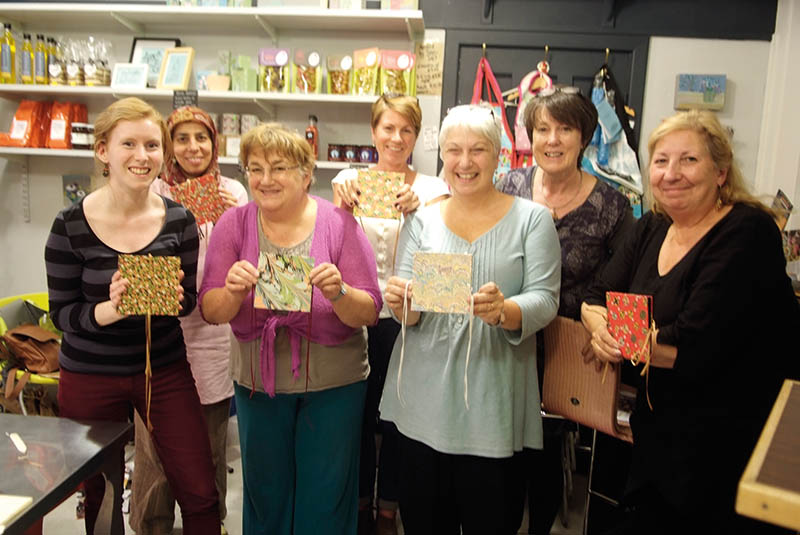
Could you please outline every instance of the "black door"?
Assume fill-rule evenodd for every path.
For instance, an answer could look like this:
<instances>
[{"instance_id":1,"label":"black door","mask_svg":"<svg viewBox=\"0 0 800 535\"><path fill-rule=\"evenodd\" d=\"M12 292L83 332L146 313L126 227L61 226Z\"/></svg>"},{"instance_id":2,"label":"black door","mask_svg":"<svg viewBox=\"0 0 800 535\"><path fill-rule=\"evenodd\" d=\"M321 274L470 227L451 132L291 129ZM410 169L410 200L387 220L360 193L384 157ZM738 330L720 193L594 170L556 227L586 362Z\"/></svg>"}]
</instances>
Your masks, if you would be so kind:
<instances>
[{"instance_id":1,"label":"black door","mask_svg":"<svg viewBox=\"0 0 800 535\"><path fill-rule=\"evenodd\" d=\"M501 89L506 90L516 86L527 73L536 69L537 63L545 58L545 46L548 47L548 62L554 83L579 87L584 95L590 95L593 78L605 60L605 48L609 48L608 65L618 84L624 100L639 116L642 108L649 38L645 36L624 36L589 34L549 34L537 32L508 32L448 30L446 37L445 65L443 92L442 118L450 107L470 102L478 62L483 52L482 43L486 42L486 54ZM516 108L508 108L507 112L512 132ZM638 143L639 133L638 121L634 129Z\"/></svg>"}]
</instances>

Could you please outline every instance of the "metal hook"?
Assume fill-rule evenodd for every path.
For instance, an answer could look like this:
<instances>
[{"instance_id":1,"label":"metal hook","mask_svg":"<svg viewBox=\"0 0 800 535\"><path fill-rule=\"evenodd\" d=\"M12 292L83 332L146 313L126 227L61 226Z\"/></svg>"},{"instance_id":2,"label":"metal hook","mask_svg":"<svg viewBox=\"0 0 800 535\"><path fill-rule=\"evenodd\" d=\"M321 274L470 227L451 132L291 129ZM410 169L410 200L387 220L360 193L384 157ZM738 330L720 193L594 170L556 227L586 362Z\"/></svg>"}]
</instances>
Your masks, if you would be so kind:
<instances>
[{"instance_id":1,"label":"metal hook","mask_svg":"<svg viewBox=\"0 0 800 535\"><path fill-rule=\"evenodd\" d=\"M609 48L605 48L605 59L604 63L606 64L608 63L609 55L610 51Z\"/></svg>"},{"instance_id":2,"label":"metal hook","mask_svg":"<svg viewBox=\"0 0 800 535\"><path fill-rule=\"evenodd\" d=\"M482 43L482 57L485 58L486 58L486 42Z\"/></svg>"},{"instance_id":3,"label":"metal hook","mask_svg":"<svg viewBox=\"0 0 800 535\"><path fill-rule=\"evenodd\" d=\"M547 62L549 53L549 45L545 45L545 54L544 61Z\"/></svg>"}]
</instances>

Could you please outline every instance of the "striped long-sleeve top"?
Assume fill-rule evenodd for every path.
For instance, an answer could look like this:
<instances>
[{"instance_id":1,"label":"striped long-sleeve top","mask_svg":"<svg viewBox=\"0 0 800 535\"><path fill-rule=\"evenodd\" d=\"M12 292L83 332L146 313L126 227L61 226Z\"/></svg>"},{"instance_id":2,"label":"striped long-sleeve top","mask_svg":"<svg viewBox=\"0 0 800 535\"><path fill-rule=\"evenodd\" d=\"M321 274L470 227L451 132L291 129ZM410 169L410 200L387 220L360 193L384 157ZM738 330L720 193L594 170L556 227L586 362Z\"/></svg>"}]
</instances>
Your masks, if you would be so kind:
<instances>
[{"instance_id":1,"label":"striped long-sleeve top","mask_svg":"<svg viewBox=\"0 0 800 535\"><path fill-rule=\"evenodd\" d=\"M50 311L54 324L64 332L59 357L60 366L72 372L92 374L131 375L143 372L145 367L145 316L130 316L107 326L100 326L95 319L95 306L109 299L109 287L113 273L117 270L119 252L106 245L95 234L89 225L81 202L61 211L54 221L45 249ZM184 277L181 283L184 289L181 316L187 315L194 309L197 300L196 277L198 250L198 235L195 220L191 213L181 205L169 199L164 199L166 211L165 223L155 239L136 254L159 256L179 256ZM186 350L178 317L153 316L151 324L151 362L154 369L186 358Z\"/></svg>"}]
</instances>

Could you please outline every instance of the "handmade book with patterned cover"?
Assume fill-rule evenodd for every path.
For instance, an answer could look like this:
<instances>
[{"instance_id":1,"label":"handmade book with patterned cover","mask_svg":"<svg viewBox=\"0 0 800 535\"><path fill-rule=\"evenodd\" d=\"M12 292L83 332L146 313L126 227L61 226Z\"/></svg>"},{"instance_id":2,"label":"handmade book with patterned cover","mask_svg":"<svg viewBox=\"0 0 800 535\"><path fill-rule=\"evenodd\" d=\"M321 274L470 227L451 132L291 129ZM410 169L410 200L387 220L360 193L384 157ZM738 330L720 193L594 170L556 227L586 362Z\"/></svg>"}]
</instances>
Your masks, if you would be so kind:
<instances>
[{"instance_id":1,"label":"handmade book with patterned cover","mask_svg":"<svg viewBox=\"0 0 800 535\"><path fill-rule=\"evenodd\" d=\"M405 178L403 173L371 170L362 169L358 171L358 182L361 193L357 204L354 208L353 212L356 217L361 216L389 219L400 219L400 212L393 206L397 199L397 193L402 186Z\"/></svg>"},{"instance_id":2,"label":"handmade book with patterned cover","mask_svg":"<svg viewBox=\"0 0 800 535\"><path fill-rule=\"evenodd\" d=\"M255 290L254 307L275 310L310 312L313 287L310 282L309 275L314 266L314 258L297 255L295 256L276 254L260 253L258 270L259 277Z\"/></svg>"},{"instance_id":3,"label":"handmade book with patterned cover","mask_svg":"<svg viewBox=\"0 0 800 535\"><path fill-rule=\"evenodd\" d=\"M122 277L128 280L129 284L126 290L122 295L118 310L120 314L135 315L152 315L177 316L179 312L179 304L177 287L180 283L180 258L176 256L161 256L120 254L118 260L118 268Z\"/></svg>"},{"instance_id":4,"label":"handmade book with patterned cover","mask_svg":"<svg viewBox=\"0 0 800 535\"><path fill-rule=\"evenodd\" d=\"M466 254L427 253L419 252L414 254L413 269L413 289L412 310L445 313L451 313L470 314L472 255Z\"/></svg>"},{"instance_id":5,"label":"handmade book with patterned cover","mask_svg":"<svg viewBox=\"0 0 800 535\"><path fill-rule=\"evenodd\" d=\"M174 200L178 202L191 211L199 225L209 222L216 223L227 208L219 192L219 186L217 180L211 175L205 175L195 179L190 179L180 184L171 186L170 190Z\"/></svg>"},{"instance_id":6,"label":"handmade book with patterned cover","mask_svg":"<svg viewBox=\"0 0 800 535\"><path fill-rule=\"evenodd\" d=\"M606 304L608 312L608 324L610 333L620 345L623 358L630 360L636 355L649 354L647 348L643 349L643 345L648 343L648 332L650 328L652 317L652 296L646 295L617 292L606 292Z\"/></svg>"}]
</instances>

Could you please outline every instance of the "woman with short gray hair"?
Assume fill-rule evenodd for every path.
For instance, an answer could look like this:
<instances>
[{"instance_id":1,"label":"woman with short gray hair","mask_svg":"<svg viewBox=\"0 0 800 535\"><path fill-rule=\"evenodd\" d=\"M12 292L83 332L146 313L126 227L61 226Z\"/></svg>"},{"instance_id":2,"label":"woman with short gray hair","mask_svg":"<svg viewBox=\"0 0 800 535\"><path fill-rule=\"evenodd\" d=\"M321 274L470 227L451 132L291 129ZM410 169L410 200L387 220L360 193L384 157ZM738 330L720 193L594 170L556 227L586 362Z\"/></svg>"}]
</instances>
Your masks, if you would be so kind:
<instances>
[{"instance_id":1,"label":"woman with short gray hair","mask_svg":"<svg viewBox=\"0 0 800 535\"><path fill-rule=\"evenodd\" d=\"M407 533L514 533L513 514L518 475L514 454L524 447L542 448L541 419L537 404L524 402L539 395L526 390L536 385L535 332L551 321L557 312L560 280L560 250L553 222L546 209L527 200L503 194L492 186L500 146L498 121L490 108L469 105L452 108L441 125L440 146L445 178L453 196L437 204L421 208L409 216L399 238L396 275L388 280L384 298L395 318L402 318L405 306L407 333L394 346L380 410L386 420L395 422L400 432L400 506ZM412 267L416 252L472 254L472 314L477 317L473 325L461 315L410 311L414 290Z\"/></svg>"}]
</instances>

